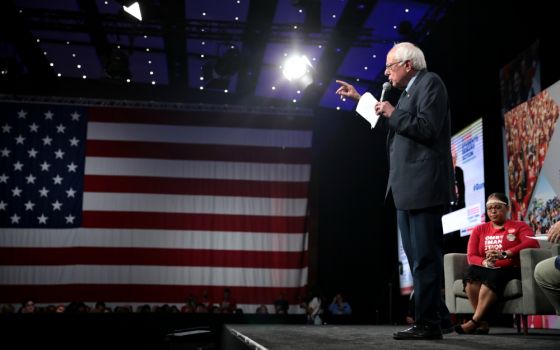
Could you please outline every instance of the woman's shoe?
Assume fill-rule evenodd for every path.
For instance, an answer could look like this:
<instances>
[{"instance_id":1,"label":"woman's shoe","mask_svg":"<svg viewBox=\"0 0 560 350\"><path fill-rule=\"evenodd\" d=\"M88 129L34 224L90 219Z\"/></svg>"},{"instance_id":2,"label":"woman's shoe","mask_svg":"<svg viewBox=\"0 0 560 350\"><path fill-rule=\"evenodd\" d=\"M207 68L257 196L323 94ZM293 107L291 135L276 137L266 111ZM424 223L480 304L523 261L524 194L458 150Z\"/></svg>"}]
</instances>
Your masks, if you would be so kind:
<instances>
[{"instance_id":1,"label":"woman's shoe","mask_svg":"<svg viewBox=\"0 0 560 350\"><path fill-rule=\"evenodd\" d=\"M455 332L459 334L474 334L474 333L479 326L480 328L480 322L476 321L473 318L462 325L459 325L455 326ZM476 326L468 331L465 330L462 326L467 324L470 322L471 322Z\"/></svg>"},{"instance_id":2,"label":"woman's shoe","mask_svg":"<svg viewBox=\"0 0 560 350\"><path fill-rule=\"evenodd\" d=\"M478 328L477 327L473 333L479 335L485 335L489 334L489 326L488 322L484 321L479 321L480 325Z\"/></svg>"}]
</instances>

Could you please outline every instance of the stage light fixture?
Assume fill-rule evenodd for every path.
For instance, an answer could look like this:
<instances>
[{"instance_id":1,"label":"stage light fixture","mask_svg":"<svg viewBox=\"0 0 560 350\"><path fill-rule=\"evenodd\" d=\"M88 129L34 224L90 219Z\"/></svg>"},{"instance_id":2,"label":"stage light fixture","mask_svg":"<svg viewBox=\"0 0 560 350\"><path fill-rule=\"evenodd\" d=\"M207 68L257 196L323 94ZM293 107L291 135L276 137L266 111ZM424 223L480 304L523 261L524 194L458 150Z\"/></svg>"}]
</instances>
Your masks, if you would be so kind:
<instances>
[{"instance_id":1,"label":"stage light fixture","mask_svg":"<svg viewBox=\"0 0 560 350\"><path fill-rule=\"evenodd\" d=\"M410 41L414 41L414 30L413 26L411 22L407 20L404 20L399 23L397 31L405 40Z\"/></svg>"},{"instance_id":2,"label":"stage light fixture","mask_svg":"<svg viewBox=\"0 0 560 350\"><path fill-rule=\"evenodd\" d=\"M224 90L228 88L230 80L230 78L238 72L241 62L241 51L235 46L229 46L229 47L217 60L206 62L202 67L202 71L203 81L205 81L205 88L220 90Z\"/></svg>"},{"instance_id":3,"label":"stage light fixture","mask_svg":"<svg viewBox=\"0 0 560 350\"><path fill-rule=\"evenodd\" d=\"M116 80L125 80L131 78L131 74L129 64L129 56L127 52L120 48L113 48L110 53L105 66L105 71L106 77Z\"/></svg>"},{"instance_id":4,"label":"stage light fixture","mask_svg":"<svg viewBox=\"0 0 560 350\"><path fill-rule=\"evenodd\" d=\"M305 19L303 27L306 32L321 32L321 0L292 0L292 4L293 6L305 9Z\"/></svg>"},{"instance_id":5,"label":"stage light fixture","mask_svg":"<svg viewBox=\"0 0 560 350\"><path fill-rule=\"evenodd\" d=\"M140 6L138 2L134 2L134 3L127 7L126 5L123 5L123 10L131 15L140 21L142 21L142 16Z\"/></svg>"},{"instance_id":6,"label":"stage light fixture","mask_svg":"<svg viewBox=\"0 0 560 350\"><path fill-rule=\"evenodd\" d=\"M313 67L310 62L308 58L304 55L293 55L288 57L283 66L282 72L284 76L287 80L304 88L313 83Z\"/></svg>"},{"instance_id":7,"label":"stage light fixture","mask_svg":"<svg viewBox=\"0 0 560 350\"><path fill-rule=\"evenodd\" d=\"M0 57L0 79L13 79L18 77L22 75L23 71L18 61L13 57Z\"/></svg>"},{"instance_id":8,"label":"stage light fixture","mask_svg":"<svg viewBox=\"0 0 560 350\"><path fill-rule=\"evenodd\" d=\"M233 46L228 49L217 61L214 68L215 72L220 76L224 77L227 76L231 76L235 74L239 69L241 61L241 53L237 47Z\"/></svg>"}]
</instances>

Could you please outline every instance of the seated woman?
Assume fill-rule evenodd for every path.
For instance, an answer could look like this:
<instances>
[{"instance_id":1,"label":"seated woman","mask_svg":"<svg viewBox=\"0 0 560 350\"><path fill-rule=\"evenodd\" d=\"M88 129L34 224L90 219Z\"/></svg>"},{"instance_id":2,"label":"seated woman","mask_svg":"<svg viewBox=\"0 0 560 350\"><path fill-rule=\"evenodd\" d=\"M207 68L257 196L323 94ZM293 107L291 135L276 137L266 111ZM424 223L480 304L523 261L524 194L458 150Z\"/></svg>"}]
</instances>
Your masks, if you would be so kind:
<instances>
[{"instance_id":1,"label":"seated woman","mask_svg":"<svg viewBox=\"0 0 560 350\"><path fill-rule=\"evenodd\" d=\"M490 308L503 294L505 286L511 279L521 279L519 252L525 248L539 248L538 242L527 237L535 235L527 223L506 219L509 211L509 205L507 197L501 193L493 193L487 198L486 209L490 222L478 225L473 231L469 239L467 253L469 268L463 281L465 291L474 311L472 319L461 325L455 327L456 332L460 334L469 334L473 333L488 334L488 323L483 321Z\"/></svg>"}]
</instances>

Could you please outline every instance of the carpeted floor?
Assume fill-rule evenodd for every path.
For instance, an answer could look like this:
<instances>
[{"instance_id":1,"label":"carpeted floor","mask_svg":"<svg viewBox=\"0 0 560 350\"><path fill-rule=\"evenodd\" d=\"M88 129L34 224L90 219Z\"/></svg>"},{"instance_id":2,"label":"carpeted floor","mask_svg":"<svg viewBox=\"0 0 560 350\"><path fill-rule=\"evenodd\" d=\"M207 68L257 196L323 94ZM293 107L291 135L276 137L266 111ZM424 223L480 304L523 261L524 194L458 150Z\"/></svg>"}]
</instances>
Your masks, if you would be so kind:
<instances>
[{"instance_id":1,"label":"carpeted floor","mask_svg":"<svg viewBox=\"0 0 560 350\"><path fill-rule=\"evenodd\" d=\"M443 340L431 341L413 341L393 340L392 334L407 327L399 326L355 326L351 325L337 326L333 325L317 326L291 325L226 325L226 333L239 333L251 340L244 339L246 343L255 343L267 349L274 350L330 350L341 349L345 350L376 349L469 349L489 350L504 349L510 350L519 349L535 349L540 350L551 349L560 350L560 330L530 329L528 337L517 333L515 329L505 328L492 328L489 335L459 335L454 333L445 335ZM247 349L259 349L259 346L247 346Z\"/></svg>"}]
</instances>

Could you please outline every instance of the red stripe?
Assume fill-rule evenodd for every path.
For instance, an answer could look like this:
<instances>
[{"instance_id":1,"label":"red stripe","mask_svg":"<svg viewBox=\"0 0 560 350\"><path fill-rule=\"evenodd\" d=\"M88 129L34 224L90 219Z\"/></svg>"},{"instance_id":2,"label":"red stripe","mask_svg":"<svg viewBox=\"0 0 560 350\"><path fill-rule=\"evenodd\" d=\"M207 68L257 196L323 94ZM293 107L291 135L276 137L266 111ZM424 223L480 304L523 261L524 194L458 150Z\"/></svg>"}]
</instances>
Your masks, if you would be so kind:
<instances>
[{"instance_id":1,"label":"red stripe","mask_svg":"<svg viewBox=\"0 0 560 350\"><path fill-rule=\"evenodd\" d=\"M208 179L174 178L147 177L111 176L93 175L86 175L84 182L84 192L141 193L147 193L193 195L228 196L260 197L271 198L307 198L308 192L308 182L284 182L262 181L236 180Z\"/></svg>"},{"instance_id":2,"label":"red stripe","mask_svg":"<svg viewBox=\"0 0 560 350\"><path fill-rule=\"evenodd\" d=\"M177 111L122 108L90 107L88 115L88 121L100 122L154 124L179 125L206 126L231 127L267 129L302 130L312 130L312 120L311 116L294 115L267 115L263 113L256 114L231 112L231 111L220 113L213 112Z\"/></svg>"},{"instance_id":3,"label":"red stripe","mask_svg":"<svg viewBox=\"0 0 560 350\"><path fill-rule=\"evenodd\" d=\"M255 251L212 250L176 249L137 248L109 248L87 247L74 247L70 248L0 248L0 265L37 265L41 266L50 265L144 265L167 266L188 266L256 268L289 269L299 269L307 265L307 255L306 251L289 252Z\"/></svg>"},{"instance_id":4,"label":"red stripe","mask_svg":"<svg viewBox=\"0 0 560 350\"><path fill-rule=\"evenodd\" d=\"M306 232L306 217L262 216L206 214L161 213L141 212L89 211L84 211L82 226L92 228L115 228L148 229L193 230L251 232L299 233Z\"/></svg>"},{"instance_id":5,"label":"red stripe","mask_svg":"<svg viewBox=\"0 0 560 350\"><path fill-rule=\"evenodd\" d=\"M10 286L0 285L0 293L3 303L20 303L24 300L33 300L37 303L53 303L62 302L66 303L78 300L86 302L95 302L99 301L110 302L171 303L183 303L190 294L198 298L207 290L211 303L219 303L223 294L224 286L148 285L108 285L86 284L73 284L71 285L16 285ZM284 288L264 287L228 287L231 291L232 298L239 304L272 304L282 292L290 304L299 304L305 292L305 287Z\"/></svg>"},{"instance_id":6,"label":"red stripe","mask_svg":"<svg viewBox=\"0 0 560 350\"><path fill-rule=\"evenodd\" d=\"M175 143L145 142L127 141L113 141L87 140L87 156L163 159L200 160L240 162L269 163L294 164L310 164L310 148L297 148L263 147L231 145L210 145Z\"/></svg>"}]
</instances>

